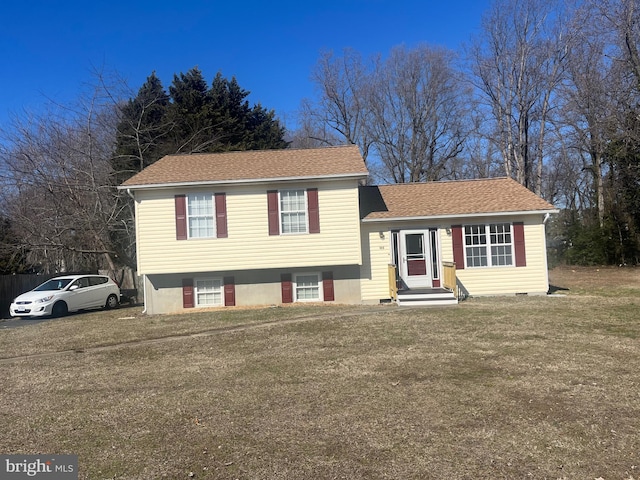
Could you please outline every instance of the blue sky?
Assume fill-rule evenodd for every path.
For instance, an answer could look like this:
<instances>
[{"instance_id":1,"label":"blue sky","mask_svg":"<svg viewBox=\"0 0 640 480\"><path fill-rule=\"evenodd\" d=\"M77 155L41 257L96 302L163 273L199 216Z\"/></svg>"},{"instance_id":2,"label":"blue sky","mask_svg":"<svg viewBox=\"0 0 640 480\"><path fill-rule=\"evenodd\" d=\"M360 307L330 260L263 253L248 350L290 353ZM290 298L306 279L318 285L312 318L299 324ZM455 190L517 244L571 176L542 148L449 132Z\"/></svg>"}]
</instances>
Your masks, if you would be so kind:
<instances>
[{"instance_id":1,"label":"blue sky","mask_svg":"<svg viewBox=\"0 0 640 480\"><path fill-rule=\"evenodd\" d=\"M76 98L83 84L92 80L91 71L95 68L118 72L136 90L154 69L167 89L174 75L198 66L209 83L219 70L227 79L235 75L241 87L252 92L249 101L273 110L291 126L302 98L313 96L313 86L308 77L322 50L339 51L348 46L366 56L376 53L387 54L392 47L403 44L409 48L423 42L458 49L479 27L482 15L489 8L490 0L296 0L179 1L67 0L5 0L0 8L2 23L0 30L0 129L12 113L20 114L26 109L37 111L50 99L64 104Z\"/></svg>"}]
</instances>

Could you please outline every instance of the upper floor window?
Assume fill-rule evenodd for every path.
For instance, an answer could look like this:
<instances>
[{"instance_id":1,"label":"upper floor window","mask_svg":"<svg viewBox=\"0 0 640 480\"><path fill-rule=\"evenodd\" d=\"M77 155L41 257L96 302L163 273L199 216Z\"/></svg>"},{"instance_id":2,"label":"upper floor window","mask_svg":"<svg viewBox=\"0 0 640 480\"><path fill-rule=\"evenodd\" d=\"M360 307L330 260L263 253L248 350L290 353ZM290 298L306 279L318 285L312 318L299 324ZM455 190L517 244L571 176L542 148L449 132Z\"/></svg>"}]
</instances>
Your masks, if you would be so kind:
<instances>
[{"instance_id":1,"label":"upper floor window","mask_svg":"<svg viewBox=\"0 0 640 480\"><path fill-rule=\"evenodd\" d=\"M222 192L210 193L198 193L175 195L176 240L185 240L195 238L223 238L228 236L227 229L226 193Z\"/></svg>"},{"instance_id":2,"label":"upper floor window","mask_svg":"<svg viewBox=\"0 0 640 480\"><path fill-rule=\"evenodd\" d=\"M307 233L306 199L305 190L285 190L280 192L280 209L281 233Z\"/></svg>"},{"instance_id":3,"label":"upper floor window","mask_svg":"<svg viewBox=\"0 0 640 480\"><path fill-rule=\"evenodd\" d=\"M309 189L273 190L267 191L268 221L269 235L316 233L320 233L318 190L317 188L307 188Z\"/></svg>"},{"instance_id":4,"label":"upper floor window","mask_svg":"<svg viewBox=\"0 0 640 480\"><path fill-rule=\"evenodd\" d=\"M503 266L509 266L513 265L513 245L511 228L511 224L507 223L496 223L498 224L476 225L468 225L464 227L464 237L466 264L467 267Z\"/></svg>"},{"instance_id":5,"label":"upper floor window","mask_svg":"<svg viewBox=\"0 0 640 480\"><path fill-rule=\"evenodd\" d=\"M187 197L187 213L189 238L210 238L215 236L215 224L214 203L212 194L204 193L206 194L189 194Z\"/></svg>"}]
</instances>

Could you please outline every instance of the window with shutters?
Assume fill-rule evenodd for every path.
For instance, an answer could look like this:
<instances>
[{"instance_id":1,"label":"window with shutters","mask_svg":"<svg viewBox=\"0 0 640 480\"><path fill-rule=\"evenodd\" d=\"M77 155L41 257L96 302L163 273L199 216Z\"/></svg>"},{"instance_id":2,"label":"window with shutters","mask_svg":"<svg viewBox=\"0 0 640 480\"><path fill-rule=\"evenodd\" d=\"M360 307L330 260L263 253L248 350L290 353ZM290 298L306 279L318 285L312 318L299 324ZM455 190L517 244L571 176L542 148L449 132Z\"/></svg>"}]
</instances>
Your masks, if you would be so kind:
<instances>
[{"instance_id":1,"label":"window with shutters","mask_svg":"<svg viewBox=\"0 0 640 480\"><path fill-rule=\"evenodd\" d=\"M226 203L226 193L222 192L217 193L181 194L174 196L175 206L176 240L182 240L202 238L228 238Z\"/></svg>"},{"instance_id":2,"label":"window with shutters","mask_svg":"<svg viewBox=\"0 0 640 480\"><path fill-rule=\"evenodd\" d=\"M514 266L513 253L514 249L513 242L513 237L510 223L497 223L495 224L466 225L464 228L464 238L466 266L470 268L477 267Z\"/></svg>"},{"instance_id":3,"label":"window with shutters","mask_svg":"<svg viewBox=\"0 0 640 480\"><path fill-rule=\"evenodd\" d=\"M269 235L294 234L315 234L320 233L318 190L317 188L307 188L309 189L273 190L267 191L268 220L269 228Z\"/></svg>"},{"instance_id":4,"label":"window with shutters","mask_svg":"<svg viewBox=\"0 0 640 480\"><path fill-rule=\"evenodd\" d=\"M294 297L296 302L313 301L321 301L323 298L322 284L321 277L318 273L306 273L304 274L296 274L294 277Z\"/></svg>"},{"instance_id":5,"label":"window with shutters","mask_svg":"<svg viewBox=\"0 0 640 480\"><path fill-rule=\"evenodd\" d=\"M195 307L199 307L220 306L224 305L223 286L222 278L211 278L209 279L195 279L194 284Z\"/></svg>"},{"instance_id":6,"label":"window with shutters","mask_svg":"<svg viewBox=\"0 0 640 480\"><path fill-rule=\"evenodd\" d=\"M188 238L211 238L216 236L215 231L215 221L214 198L213 194L209 193L202 193L198 194L191 194L187 195L187 214Z\"/></svg>"},{"instance_id":7,"label":"window with shutters","mask_svg":"<svg viewBox=\"0 0 640 480\"><path fill-rule=\"evenodd\" d=\"M294 233L307 233L307 211L305 190L284 190L279 192L280 196L280 211L281 231L283 234Z\"/></svg>"}]
</instances>

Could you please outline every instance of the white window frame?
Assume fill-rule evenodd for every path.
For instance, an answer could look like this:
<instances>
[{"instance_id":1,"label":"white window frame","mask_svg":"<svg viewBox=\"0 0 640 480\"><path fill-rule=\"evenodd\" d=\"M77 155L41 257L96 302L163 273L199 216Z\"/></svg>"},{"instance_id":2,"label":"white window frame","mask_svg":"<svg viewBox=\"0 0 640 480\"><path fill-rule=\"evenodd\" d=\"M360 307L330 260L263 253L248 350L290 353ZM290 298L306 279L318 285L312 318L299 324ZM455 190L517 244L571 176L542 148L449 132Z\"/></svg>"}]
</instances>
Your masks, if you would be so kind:
<instances>
[{"instance_id":1,"label":"white window frame","mask_svg":"<svg viewBox=\"0 0 640 480\"><path fill-rule=\"evenodd\" d=\"M201 278L195 278L193 284L194 305L198 308L202 308L224 306L224 283L222 277L203 277ZM200 301L200 296L208 295L209 294L213 294L214 299L214 303L205 303ZM219 288L215 289L215 285L210 289L201 285L206 282L219 283ZM219 301L215 302L216 293L219 293Z\"/></svg>"},{"instance_id":2,"label":"white window frame","mask_svg":"<svg viewBox=\"0 0 640 480\"><path fill-rule=\"evenodd\" d=\"M293 298L294 302L320 302L324 301L323 282L322 275L318 272L302 272L293 275L292 282ZM299 277L314 277L314 275L317 279L318 298L298 298L299 289L302 290L302 288L310 288L308 287L303 287L298 285L299 281L298 280Z\"/></svg>"},{"instance_id":3,"label":"white window frame","mask_svg":"<svg viewBox=\"0 0 640 480\"><path fill-rule=\"evenodd\" d=\"M463 230L465 268L488 268L511 267L515 266L515 250L513 224L509 222L494 222L483 224L474 224L464 225ZM469 261L469 249L484 250L484 255L475 255L479 258L486 257L486 265L472 265ZM510 263L500 264L500 262L494 262L495 249L508 249L509 253L500 253L499 257L505 257L510 256ZM492 236L508 235L510 242L492 242ZM492 233L491 226L504 226L508 227L508 232ZM478 238L479 243L473 244L466 243L469 236ZM479 230L476 232L467 233L468 228ZM483 227L484 232L480 231Z\"/></svg>"},{"instance_id":4,"label":"white window frame","mask_svg":"<svg viewBox=\"0 0 640 480\"><path fill-rule=\"evenodd\" d=\"M216 222L216 212L215 197L213 193L207 192L201 193L191 193L186 195L186 220L187 238L190 239L216 238L217 233ZM191 220L200 218L211 218L212 230L211 234L201 235L192 235ZM209 197L211 204L211 214L192 214L190 206L192 201L195 201L196 197Z\"/></svg>"},{"instance_id":5,"label":"white window frame","mask_svg":"<svg viewBox=\"0 0 640 480\"><path fill-rule=\"evenodd\" d=\"M280 232L283 235L292 235L309 234L309 224L308 205L307 190L303 188L298 189L294 189L278 190L278 213ZM304 200L304 205L303 210L288 211L284 212L282 206L283 198L283 193L291 193L294 192L302 192ZM295 213L304 215L304 231L295 231L285 232L284 227L283 214L293 214ZM300 226L299 221L296 225Z\"/></svg>"},{"instance_id":6,"label":"white window frame","mask_svg":"<svg viewBox=\"0 0 640 480\"><path fill-rule=\"evenodd\" d=\"M429 242L429 247L430 253L426 256L430 256L431 280L441 280L442 272L440 254L441 251L439 229L435 228L431 228L428 230Z\"/></svg>"}]
</instances>

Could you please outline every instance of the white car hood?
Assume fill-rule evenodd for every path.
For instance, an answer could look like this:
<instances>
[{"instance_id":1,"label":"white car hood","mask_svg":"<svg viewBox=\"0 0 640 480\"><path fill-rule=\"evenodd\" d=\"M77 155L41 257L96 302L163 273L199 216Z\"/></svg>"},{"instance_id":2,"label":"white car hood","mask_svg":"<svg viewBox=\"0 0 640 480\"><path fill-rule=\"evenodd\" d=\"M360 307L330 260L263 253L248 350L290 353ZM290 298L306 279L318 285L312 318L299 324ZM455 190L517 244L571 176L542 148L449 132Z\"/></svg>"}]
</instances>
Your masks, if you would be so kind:
<instances>
[{"instance_id":1,"label":"white car hood","mask_svg":"<svg viewBox=\"0 0 640 480\"><path fill-rule=\"evenodd\" d=\"M64 291L60 290L53 290L51 291L32 291L22 294L15 298L14 302L25 301L29 301L34 302L40 299L53 295L64 293Z\"/></svg>"}]
</instances>

